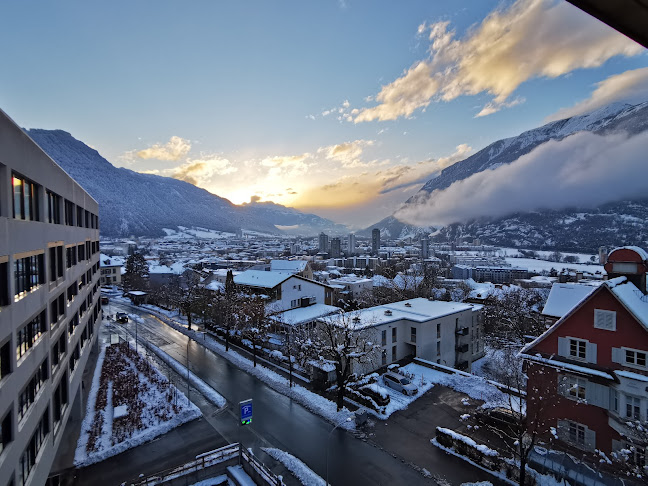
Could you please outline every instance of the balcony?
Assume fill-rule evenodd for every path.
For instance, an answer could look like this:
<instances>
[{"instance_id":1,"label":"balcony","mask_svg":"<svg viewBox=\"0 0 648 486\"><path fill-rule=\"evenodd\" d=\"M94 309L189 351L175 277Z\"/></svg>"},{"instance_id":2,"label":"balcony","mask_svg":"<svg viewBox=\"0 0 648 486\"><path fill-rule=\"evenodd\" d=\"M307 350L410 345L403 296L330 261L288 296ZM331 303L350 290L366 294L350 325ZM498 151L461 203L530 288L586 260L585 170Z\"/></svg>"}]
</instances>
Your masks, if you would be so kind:
<instances>
[{"instance_id":1,"label":"balcony","mask_svg":"<svg viewBox=\"0 0 648 486\"><path fill-rule=\"evenodd\" d=\"M467 327L463 327L461 328L457 328L455 332L457 336L467 336L469 333L469 328Z\"/></svg>"}]
</instances>

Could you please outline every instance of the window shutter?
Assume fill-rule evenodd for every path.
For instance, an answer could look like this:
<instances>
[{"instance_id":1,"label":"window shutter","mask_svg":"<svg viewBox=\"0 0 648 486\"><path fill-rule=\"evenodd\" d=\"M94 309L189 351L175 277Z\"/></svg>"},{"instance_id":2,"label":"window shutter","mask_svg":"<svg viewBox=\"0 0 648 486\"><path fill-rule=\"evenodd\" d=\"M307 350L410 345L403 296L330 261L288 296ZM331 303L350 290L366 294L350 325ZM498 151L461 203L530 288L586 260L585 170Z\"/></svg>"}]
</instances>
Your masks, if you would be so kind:
<instances>
[{"instance_id":1,"label":"window shutter","mask_svg":"<svg viewBox=\"0 0 648 486\"><path fill-rule=\"evenodd\" d=\"M610 402L610 393L607 386L596 383L591 382L587 382L586 389L586 400L588 404L608 409Z\"/></svg>"},{"instance_id":2,"label":"window shutter","mask_svg":"<svg viewBox=\"0 0 648 486\"><path fill-rule=\"evenodd\" d=\"M586 346L586 361L589 363L597 364L597 344L588 342Z\"/></svg>"},{"instance_id":3,"label":"window shutter","mask_svg":"<svg viewBox=\"0 0 648 486\"><path fill-rule=\"evenodd\" d=\"M585 448L588 450L594 450L596 446L596 435L595 431L588 428L586 428L585 431Z\"/></svg>"},{"instance_id":4,"label":"window shutter","mask_svg":"<svg viewBox=\"0 0 648 486\"><path fill-rule=\"evenodd\" d=\"M569 357L569 340L566 338L562 337L558 337L558 355L561 356L565 357Z\"/></svg>"},{"instance_id":5,"label":"window shutter","mask_svg":"<svg viewBox=\"0 0 648 486\"><path fill-rule=\"evenodd\" d=\"M612 362L623 364L624 362L624 354L622 349L620 348L612 348Z\"/></svg>"}]
</instances>

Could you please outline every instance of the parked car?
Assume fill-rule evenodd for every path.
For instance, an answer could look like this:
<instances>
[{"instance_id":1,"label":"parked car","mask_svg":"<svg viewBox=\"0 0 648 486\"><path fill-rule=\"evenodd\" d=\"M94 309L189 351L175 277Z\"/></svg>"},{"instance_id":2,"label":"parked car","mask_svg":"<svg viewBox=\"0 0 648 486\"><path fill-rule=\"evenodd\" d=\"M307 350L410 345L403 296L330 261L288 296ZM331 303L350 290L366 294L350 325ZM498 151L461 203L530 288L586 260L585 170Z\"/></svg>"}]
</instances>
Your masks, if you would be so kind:
<instances>
[{"instance_id":1,"label":"parked car","mask_svg":"<svg viewBox=\"0 0 648 486\"><path fill-rule=\"evenodd\" d=\"M103 295L101 297L101 304L104 305L108 304L109 302L109 298L107 296Z\"/></svg>"},{"instance_id":2,"label":"parked car","mask_svg":"<svg viewBox=\"0 0 648 486\"><path fill-rule=\"evenodd\" d=\"M118 312L116 315L116 321L121 323L125 323L129 322L129 319L127 314L123 312Z\"/></svg>"},{"instance_id":3,"label":"parked car","mask_svg":"<svg viewBox=\"0 0 648 486\"><path fill-rule=\"evenodd\" d=\"M380 385L376 384L367 384L369 385L362 386L359 390L359 392L373 399L375 403L379 406L383 406L387 405L390 401L390 397Z\"/></svg>"},{"instance_id":4,"label":"parked car","mask_svg":"<svg viewBox=\"0 0 648 486\"><path fill-rule=\"evenodd\" d=\"M418 388L407 378L399 374L391 372L389 372L383 375L383 380L386 386L402 393L408 395L412 396L418 394Z\"/></svg>"}]
</instances>

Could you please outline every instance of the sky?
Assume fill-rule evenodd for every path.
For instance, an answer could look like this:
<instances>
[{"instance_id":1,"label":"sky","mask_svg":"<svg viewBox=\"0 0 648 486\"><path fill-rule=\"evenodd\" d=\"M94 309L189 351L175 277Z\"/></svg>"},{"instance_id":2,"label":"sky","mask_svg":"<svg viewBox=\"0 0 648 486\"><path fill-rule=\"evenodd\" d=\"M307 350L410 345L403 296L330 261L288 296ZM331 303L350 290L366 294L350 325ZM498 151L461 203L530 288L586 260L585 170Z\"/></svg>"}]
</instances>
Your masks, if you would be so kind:
<instances>
[{"instance_id":1,"label":"sky","mask_svg":"<svg viewBox=\"0 0 648 486\"><path fill-rule=\"evenodd\" d=\"M0 4L0 107L24 128L63 129L97 150L115 166L186 180L238 204L270 200L358 228L366 227L391 214L440 171L493 142L559 118L585 113L617 100L648 101L648 58L646 49L562 0L474 1L443 0L402 2L373 0L285 1L133 1L92 2L71 0L56 2L27 0ZM444 218L443 207L456 203L450 199L426 206L426 211L440 211L439 222ZM520 165L510 176L534 174ZM424 222L419 214L406 216ZM627 153L636 153L632 143Z\"/></svg>"}]
</instances>

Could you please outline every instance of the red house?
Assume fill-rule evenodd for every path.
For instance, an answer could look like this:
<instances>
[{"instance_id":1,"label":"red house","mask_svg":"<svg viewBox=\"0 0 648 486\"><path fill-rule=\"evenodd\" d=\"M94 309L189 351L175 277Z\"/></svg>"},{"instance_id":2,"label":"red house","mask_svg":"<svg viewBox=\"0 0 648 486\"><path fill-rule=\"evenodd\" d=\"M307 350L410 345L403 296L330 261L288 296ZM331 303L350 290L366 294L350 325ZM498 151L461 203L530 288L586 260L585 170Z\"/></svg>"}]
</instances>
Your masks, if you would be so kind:
<instances>
[{"instance_id":1,"label":"red house","mask_svg":"<svg viewBox=\"0 0 648 486\"><path fill-rule=\"evenodd\" d=\"M630 460L643 467L646 460L645 442L648 437L648 432L636 433L636 423L648 421L648 297L646 290L646 275L648 271L648 253L638 247L621 247L610 252L605 268L610 279L585 297L541 336L523 348L522 353L527 369L528 418L541 417L543 425L539 428L542 439L572 452L602 452L609 456L613 452L623 449L631 449ZM535 405L542 402L542 410Z\"/></svg>"}]
</instances>

